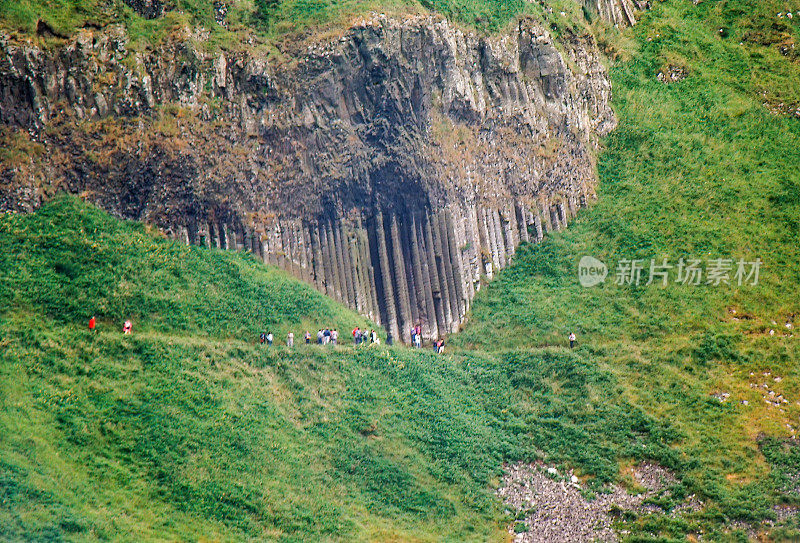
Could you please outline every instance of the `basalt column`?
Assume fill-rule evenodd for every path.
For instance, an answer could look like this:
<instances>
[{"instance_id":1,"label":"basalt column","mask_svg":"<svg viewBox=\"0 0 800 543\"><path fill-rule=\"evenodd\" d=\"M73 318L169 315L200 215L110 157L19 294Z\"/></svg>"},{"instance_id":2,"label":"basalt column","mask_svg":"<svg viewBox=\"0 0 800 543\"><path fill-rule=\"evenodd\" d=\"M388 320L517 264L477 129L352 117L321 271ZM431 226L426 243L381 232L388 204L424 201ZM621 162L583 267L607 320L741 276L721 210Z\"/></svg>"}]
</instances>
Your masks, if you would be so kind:
<instances>
[{"instance_id":1,"label":"basalt column","mask_svg":"<svg viewBox=\"0 0 800 543\"><path fill-rule=\"evenodd\" d=\"M367 264L366 269L368 280L368 285L370 296L370 302L373 308L374 320L380 324L385 324L386 320L382 320L379 299L378 283L376 277L376 270L378 266L378 262L373 257L368 228L363 228L363 239L362 252L364 255L364 259Z\"/></svg>"},{"instance_id":2,"label":"basalt column","mask_svg":"<svg viewBox=\"0 0 800 543\"><path fill-rule=\"evenodd\" d=\"M439 336L433 297L431 289L431 277L428 268L428 262L424 255L424 236L418 219L412 214L411 219L411 233L413 240L411 246L412 262L417 290L417 298L420 302L421 324L422 332L425 337L434 338Z\"/></svg>"},{"instance_id":3,"label":"basalt column","mask_svg":"<svg viewBox=\"0 0 800 543\"><path fill-rule=\"evenodd\" d=\"M539 242L543 240L544 233L543 226L540 214L537 212L531 212L535 214L533 219L535 234L535 241Z\"/></svg>"},{"instance_id":4,"label":"basalt column","mask_svg":"<svg viewBox=\"0 0 800 543\"><path fill-rule=\"evenodd\" d=\"M338 300L345 301L345 289L343 286L343 278L341 272L341 265L338 257L338 253L333 232L334 228L332 224L326 222L324 225L324 232L328 248L329 267L333 281L334 291Z\"/></svg>"},{"instance_id":5,"label":"basalt column","mask_svg":"<svg viewBox=\"0 0 800 543\"><path fill-rule=\"evenodd\" d=\"M400 331L400 336L406 343L410 342L411 313L409 295L409 286L407 280L405 261L403 254L396 215L391 215L389 231L391 236L392 257L396 290L395 291L399 306L398 319L398 324L402 327Z\"/></svg>"},{"instance_id":6,"label":"basalt column","mask_svg":"<svg viewBox=\"0 0 800 543\"><path fill-rule=\"evenodd\" d=\"M383 214L379 212L371 223L370 234L370 244L373 260L378 262L375 277L376 290L380 294L379 301L381 317L381 322L395 338L399 338L399 331L395 295L391 277L393 272L390 263L386 240L387 230L384 225Z\"/></svg>"},{"instance_id":7,"label":"basalt column","mask_svg":"<svg viewBox=\"0 0 800 543\"><path fill-rule=\"evenodd\" d=\"M432 236L433 248L433 252L435 259L442 299L442 304L444 319L440 326L440 330L448 334L451 328L451 324L457 317L457 313L453 311L454 306L453 303L454 291L452 283L452 274L448 273L449 255L445 256L446 246L442 238L442 233L440 216L437 212L430 219L429 223Z\"/></svg>"},{"instance_id":8,"label":"basalt column","mask_svg":"<svg viewBox=\"0 0 800 543\"><path fill-rule=\"evenodd\" d=\"M498 264L500 268L504 268L506 264L506 258L507 252L505 240L503 233L503 229L500 216L500 210L495 210L490 214L493 221L494 230L494 234L496 238L496 242L498 249L498 257L499 259Z\"/></svg>"},{"instance_id":9,"label":"basalt column","mask_svg":"<svg viewBox=\"0 0 800 543\"><path fill-rule=\"evenodd\" d=\"M449 308L449 300L447 299L446 288L443 287L439 265L440 260L437 256L433 233L431 226L431 216L425 216L422 222L422 229L424 237L425 252L423 256L427 255L427 262L428 272L430 279L436 317L437 327L440 334L444 334L448 329L447 323L450 319Z\"/></svg>"},{"instance_id":10,"label":"basalt column","mask_svg":"<svg viewBox=\"0 0 800 543\"><path fill-rule=\"evenodd\" d=\"M530 238L528 230L527 210L524 204L515 206L515 211L519 228L519 234L521 242L529 242Z\"/></svg>"},{"instance_id":11,"label":"basalt column","mask_svg":"<svg viewBox=\"0 0 800 543\"><path fill-rule=\"evenodd\" d=\"M324 267L324 259L320 241L320 237L318 228L313 228L311 231L311 242L313 259L314 281L316 288L322 292L330 295L327 289L327 284Z\"/></svg>"},{"instance_id":12,"label":"basalt column","mask_svg":"<svg viewBox=\"0 0 800 543\"><path fill-rule=\"evenodd\" d=\"M357 229L353 233L348 233L344 236L346 247L346 252L349 256L353 277L354 291L355 297L354 301L356 309L363 315L369 315L371 312L364 295L366 286L366 280L363 271L364 266L361 257L358 244Z\"/></svg>"},{"instance_id":13,"label":"basalt column","mask_svg":"<svg viewBox=\"0 0 800 543\"><path fill-rule=\"evenodd\" d=\"M376 286L374 274L374 265L371 257L369 239L369 234L363 223L362 219L359 216L356 229L356 233L360 272L365 303L368 308L368 314L372 320L381 323L380 312L376 292Z\"/></svg>"},{"instance_id":14,"label":"basalt column","mask_svg":"<svg viewBox=\"0 0 800 543\"><path fill-rule=\"evenodd\" d=\"M405 274L408 285L408 295L410 307L411 322L411 326L421 325L421 316L420 309L424 306L424 302L420 295L418 287L421 279L415 271L414 261L412 253L412 247L416 245L416 241L410 229L411 217L405 216L399 226L399 232L402 246L406 272Z\"/></svg>"},{"instance_id":15,"label":"basalt column","mask_svg":"<svg viewBox=\"0 0 800 543\"><path fill-rule=\"evenodd\" d=\"M337 259L342 280L343 294L344 301L352 307L356 304L355 289L353 280L354 271L353 273L352 262L348 248L345 244L347 237L343 232L343 226L341 222L334 224L333 231L336 248Z\"/></svg>"},{"instance_id":16,"label":"basalt column","mask_svg":"<svg viewBox=\"0 0 800 543\"><path fill-rule=\"evenodd\" d=\"M492 241L488 231L485 210L476 208L475 215L475 220L478 232L479 245L477 249L481 268L480 273L485 274L490 280L493 275L493 266Z\"/></svg>"},{"instance_id":17,"label":"basalt column","mask_svg":"<svg viewBox=\"0 0 800 543\"><path fill-rule=\"evenodd\" d=\"M315 275L313 267L313 257L311 239L310 233L307 227L302 222L299 226L303 241L303 246L302 261L304 272L304 280L312 284L316 284Z\"/></svg>"},{"instance_id":18,"label":"basalt column","mask_svg":"<svg viewBox=\"0 0 800 543\"><path fill-rule=\"evenodd\" d=\"M442 230L443 250L446 268L450 282L451 303L453 315L453 320L450 324L451 331L455 331L465 315L466 308L464 303L460 262L457 253L457 249L455 245L454 232L449 211L445 210L441 215L440 220L440 226Z\"/></svg>"}]
</instances>

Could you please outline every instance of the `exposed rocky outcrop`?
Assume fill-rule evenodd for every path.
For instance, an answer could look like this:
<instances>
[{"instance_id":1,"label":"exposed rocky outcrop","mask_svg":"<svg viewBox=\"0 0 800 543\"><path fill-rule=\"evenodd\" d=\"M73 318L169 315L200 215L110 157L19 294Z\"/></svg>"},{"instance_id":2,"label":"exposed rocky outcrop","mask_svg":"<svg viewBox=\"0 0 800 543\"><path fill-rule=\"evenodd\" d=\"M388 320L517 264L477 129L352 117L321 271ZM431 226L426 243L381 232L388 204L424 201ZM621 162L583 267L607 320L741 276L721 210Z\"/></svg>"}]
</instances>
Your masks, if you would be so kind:
<instances>
[{"instance_id":1,"label":"exposed rocky outcrop","mask_svg":"<svg viewBox=\"0 0 800 543\"><path fill-rule=\"evenodd\" d=\"M524 19L507 35L486 38L458 29L440 18L419 16L399 21L375 14L328 41L298 44L274 61L257 52L204 51L202 35L184 29L156 51L133 52L122 29L87 30L65 45L48 49L0 37L0 121L9 156L0 166L0 209L31 210L59 189L77 193L120 216L144 220L185 242L254 252L381 323L397 337L408 340L408 329L419 322L428 338L453 331L463 319L482 278L507 264L520 241L538 241L547 231L561 228L594 196L595 174L593 155L599 138L614 127L609 81L591 36L570 36L558 43L534 20Z\"/></svg>"},{"instance_id":2,"label":"exposed rocky outcrop","mask_svg":"<svg viewBox=\"0 0 800 543\"><path fill-rule=\"evenodd\" d=\"M146 19L154 19L162 16L164 12L164 3L160 0L124 0L133 10Z\"/></svg>"},{"instance_id":3,"label":"exposed rocky outcrop","mask_svg":"<svg viewBox=\"0 0 800 543\"><path fill-rule=\"evenodd\" d=\"M612 24L622 26L632 26L636 23L635 10L640 10L649 9L650 5L650 0L582 0L583 6L591 12L597 14L604 20Z\"/></svg>"}]
</instances>

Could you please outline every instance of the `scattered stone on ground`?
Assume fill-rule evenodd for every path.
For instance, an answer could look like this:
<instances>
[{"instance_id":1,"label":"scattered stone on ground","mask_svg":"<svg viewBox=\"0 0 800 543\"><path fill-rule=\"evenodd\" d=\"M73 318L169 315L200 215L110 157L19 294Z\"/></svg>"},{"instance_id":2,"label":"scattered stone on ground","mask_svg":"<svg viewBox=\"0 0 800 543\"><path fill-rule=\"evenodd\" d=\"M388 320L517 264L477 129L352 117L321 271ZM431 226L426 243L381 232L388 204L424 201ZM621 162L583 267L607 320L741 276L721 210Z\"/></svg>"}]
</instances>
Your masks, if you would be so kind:
<instances>
[{"instance_id":1,"label":"scattered stone on ground","mask_svg":"<svg viewBox=\"0 0 800 543\"><path fill-rule=\"evenodd\" d=\"M723 402L724 402L730 397L730 393L726 392L716 392L711 394L712 396L722 403Z\"/></svg>"},{"instance_id":2,"label":"scattered stone on ground","mask_svg":"<svg viewBox=\"0 0 800 543\"><path fill-rule=\"evenodd\" d=\"M782 393L772 389L769 382L770 380L774 383L780 383L784 380L781 376L773 375L769 372L761 372L763 379L759 378L754 372L750 372L751 381L749 387L759 392L762 397L763 402L771 408L777 408L781 413L786 414L785 408L790 403L789 399L785 398ZM797 429L791 424L786 423L786 426L790 433L792 439L797 439ZM760 383L757 381L765 381Z\"/></svg>"},{"instance_id":3,"label":"scattered stone on ground","mask_svg":"<svg viewBox=\"0 0 800 543\"><path fill-rule=\"evenodd\" d=\"M672 83L680 81L684 79L688 76L688 72L686 68L681 66L670 65L661 70L657 75L657 80L664 83Z\"/></svg>"},{"instance_id":4,"label":"scattered stone on ground","mask_svg":"<svg viewBox=\"0 0 800 543\"><path fill-rule=\"evenodd\" d=\"M752 541L762 541L759 538L759 532L764 529L770 529L779 526L788 520L796 517L800 513L800 509L796 506L780 505L775 505L771 508L775 516L775 520L767 519L758 527L743 521L735 521L730 524L731 530L740 530L746 533L747 537Z\"/></svg>"},{"instance_id":5,"label":"scattered stone on ground","mask_svg":"<svg viewBox=\"0 0 800 543\"><path fill-rule=\"evenodd\" d=\"M677 481L676 477L667 469L652 463L642 463L634 468L633 475L637 484L645 491L634 495L619 486L612 486L609 494L598 494L592 499L585 498L579 480L571 471L562 475L554 468L540 464L519 464L507 465L502 487L496 492L518 520L509 527L515 543L617 541L617 536L612 526L615 516L625 511L644 513L661 512L660 507L644 503L647 498L656 497ZM698 510L703 504L691 495L686 503L673 510L672 515L687 509Z\"/></svg>"}]
</instances>

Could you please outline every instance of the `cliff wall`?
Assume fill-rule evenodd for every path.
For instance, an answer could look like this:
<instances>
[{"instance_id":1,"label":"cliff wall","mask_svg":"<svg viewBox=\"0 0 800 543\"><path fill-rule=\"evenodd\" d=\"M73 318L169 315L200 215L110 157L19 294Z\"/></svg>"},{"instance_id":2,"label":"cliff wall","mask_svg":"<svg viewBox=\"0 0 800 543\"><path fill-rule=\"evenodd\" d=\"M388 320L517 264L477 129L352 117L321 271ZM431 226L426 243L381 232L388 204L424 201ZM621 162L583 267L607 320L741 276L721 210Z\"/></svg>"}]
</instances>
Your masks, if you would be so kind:
<instances>
[{"instance_id":1,"label":"cliff wall","mask_svg":"<svg viewBox=\"0 0 800 543\"><path fill-rule=\"evenodd\" d=\"M398 20L375 14L324 40L298 42L276 58L245 50L208 52L200 32L177 28L169 42L155 50L133 51L122 28L86 29L74 39L46 47L0 35L0 121L6 153L0 166L0 209L29 211L60 189L79 194L119 216L146 221L184 242L228 249L245 249L307 281L383 325L397 337L409 341L409 327L420 323L427 338L455 331L466 314L482 279L506 265L520 241L539 241L546 232L564 227L576 211L595 196L594 152L600 138L614 127L609 81L592 36L570 35L557 42L533 19L524 19L504 35L485 38L430 15Z\"/></svg>"}]
</instances>

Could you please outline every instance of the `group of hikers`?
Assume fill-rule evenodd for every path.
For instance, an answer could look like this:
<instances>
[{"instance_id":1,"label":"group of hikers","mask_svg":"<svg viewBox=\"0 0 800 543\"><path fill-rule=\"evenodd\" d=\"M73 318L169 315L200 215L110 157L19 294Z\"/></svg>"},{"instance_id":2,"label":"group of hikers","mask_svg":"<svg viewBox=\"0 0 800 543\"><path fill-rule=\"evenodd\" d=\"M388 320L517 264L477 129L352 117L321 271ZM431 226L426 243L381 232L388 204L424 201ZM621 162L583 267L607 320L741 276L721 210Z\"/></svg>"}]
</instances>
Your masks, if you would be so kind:
<instances>
[{"instance_id":1,"label":"group of hikers","mask_svg":"<svg viewBox=\"0 0 800 543\"><path fill-rule=\"evenodd\" d=\"M422 334L421 325L416 326L411 328L411 338L412 346L417 349L422 348ZM433 350L438 354L444 354L444 347L445 343L443 339L433 340L432 344Z\"/></svg>"},{"instance_id":2,"label":"group of hikers","mask_svg":"<svg viewBox=\"0 0 800 543\"><path fill-rule=\"evenodd\" d=\"M380 339L375 329L369 330L356 327L352 332L353 341L354 345L367 344L380 344ZM337 345L339 337L338 331L334 328L318 329L315 342L319 345ZM422 340L421 325L411 328L412 347L417 348L422 348ZM272 346L274 342L274 335L268 331L260 333L260 343ZM443 339L439 339L432 342L433 350L438 354L443 354L445 343ZM126 320L123 325L123 334L127 335L132 333L132 324L130 320ZM91 332L96 332L97 319L93 315L89 320L88 327ZM285 344L289 347L294 347L294 332L288 332ZM572 332L568 336L570 350L574 348L576 341L576 334ZM312 335L309 331L305 331L304 341L307 346L311 343ZM392 344L390 333L387 338L387 344Z\"/></svg>"},{"instance_id":3,"label":"group of hikers","mask_svg":"<svg viewBox=\"0 0 800 543\"><path fill-rule=\"evenodd\" d=\"M132 322L129 320L125 320L123 324L122 331L124 335L128 335L132 333ZM90 332L97 332L97 319L94 315L89 319L88 326Z\"/></svg>"},{"instance_id":4,"label":"group of hikers","mask_svg":"<svg viewBox=\"0 0 800 543\"><path fill-rule=\"evenodd\" d=\"M353 341L354 345L367 344L380 344L380 338L375 330L369 330L357 327L352 331ZM316 335L316 343L319 345L337 345L339 341L339 333L337 329L333 328L319 329ZM274 345L274 335L269 331L265 331L260 334L260 343L270 346ZM290 347L294 347L294 332L288 332L286 340L286 346ZM312 339L312 335L310 331L305 331L304 336L304 341L306 345L311 344Z\"/></svg>"},{"instance_id":5,"label":"group of hikers","mask_svg":"<svg viewBox=\"0 0 800 543\"><path fill-rule=\"evenodd\" d=\"M371 329L356 327L351 332L354 345L370 344L371 345L379 345L381 342L380 338L375 330ZM316 344L321 345L329 345L336 346L339 342L339 333L337 329L333 328L319 329L316 335ZM416 348L422 348L422 340L421 327L417 326L411 329L412 346ZM260 334L259 340L260 344L265 344L271 347L274 343L274 334L270 331L265 331ZM439 354L443 354L445 343L443 339L434 340L432 345L435 352ZM294 332L289 332L286 337L286 347L294 347ZM304 341L306 345L311 344L313 336L309 331L305 331L304 336ZM392 344L391 333L387 337L387 344Z\"/></svg>"}]
</instances>

